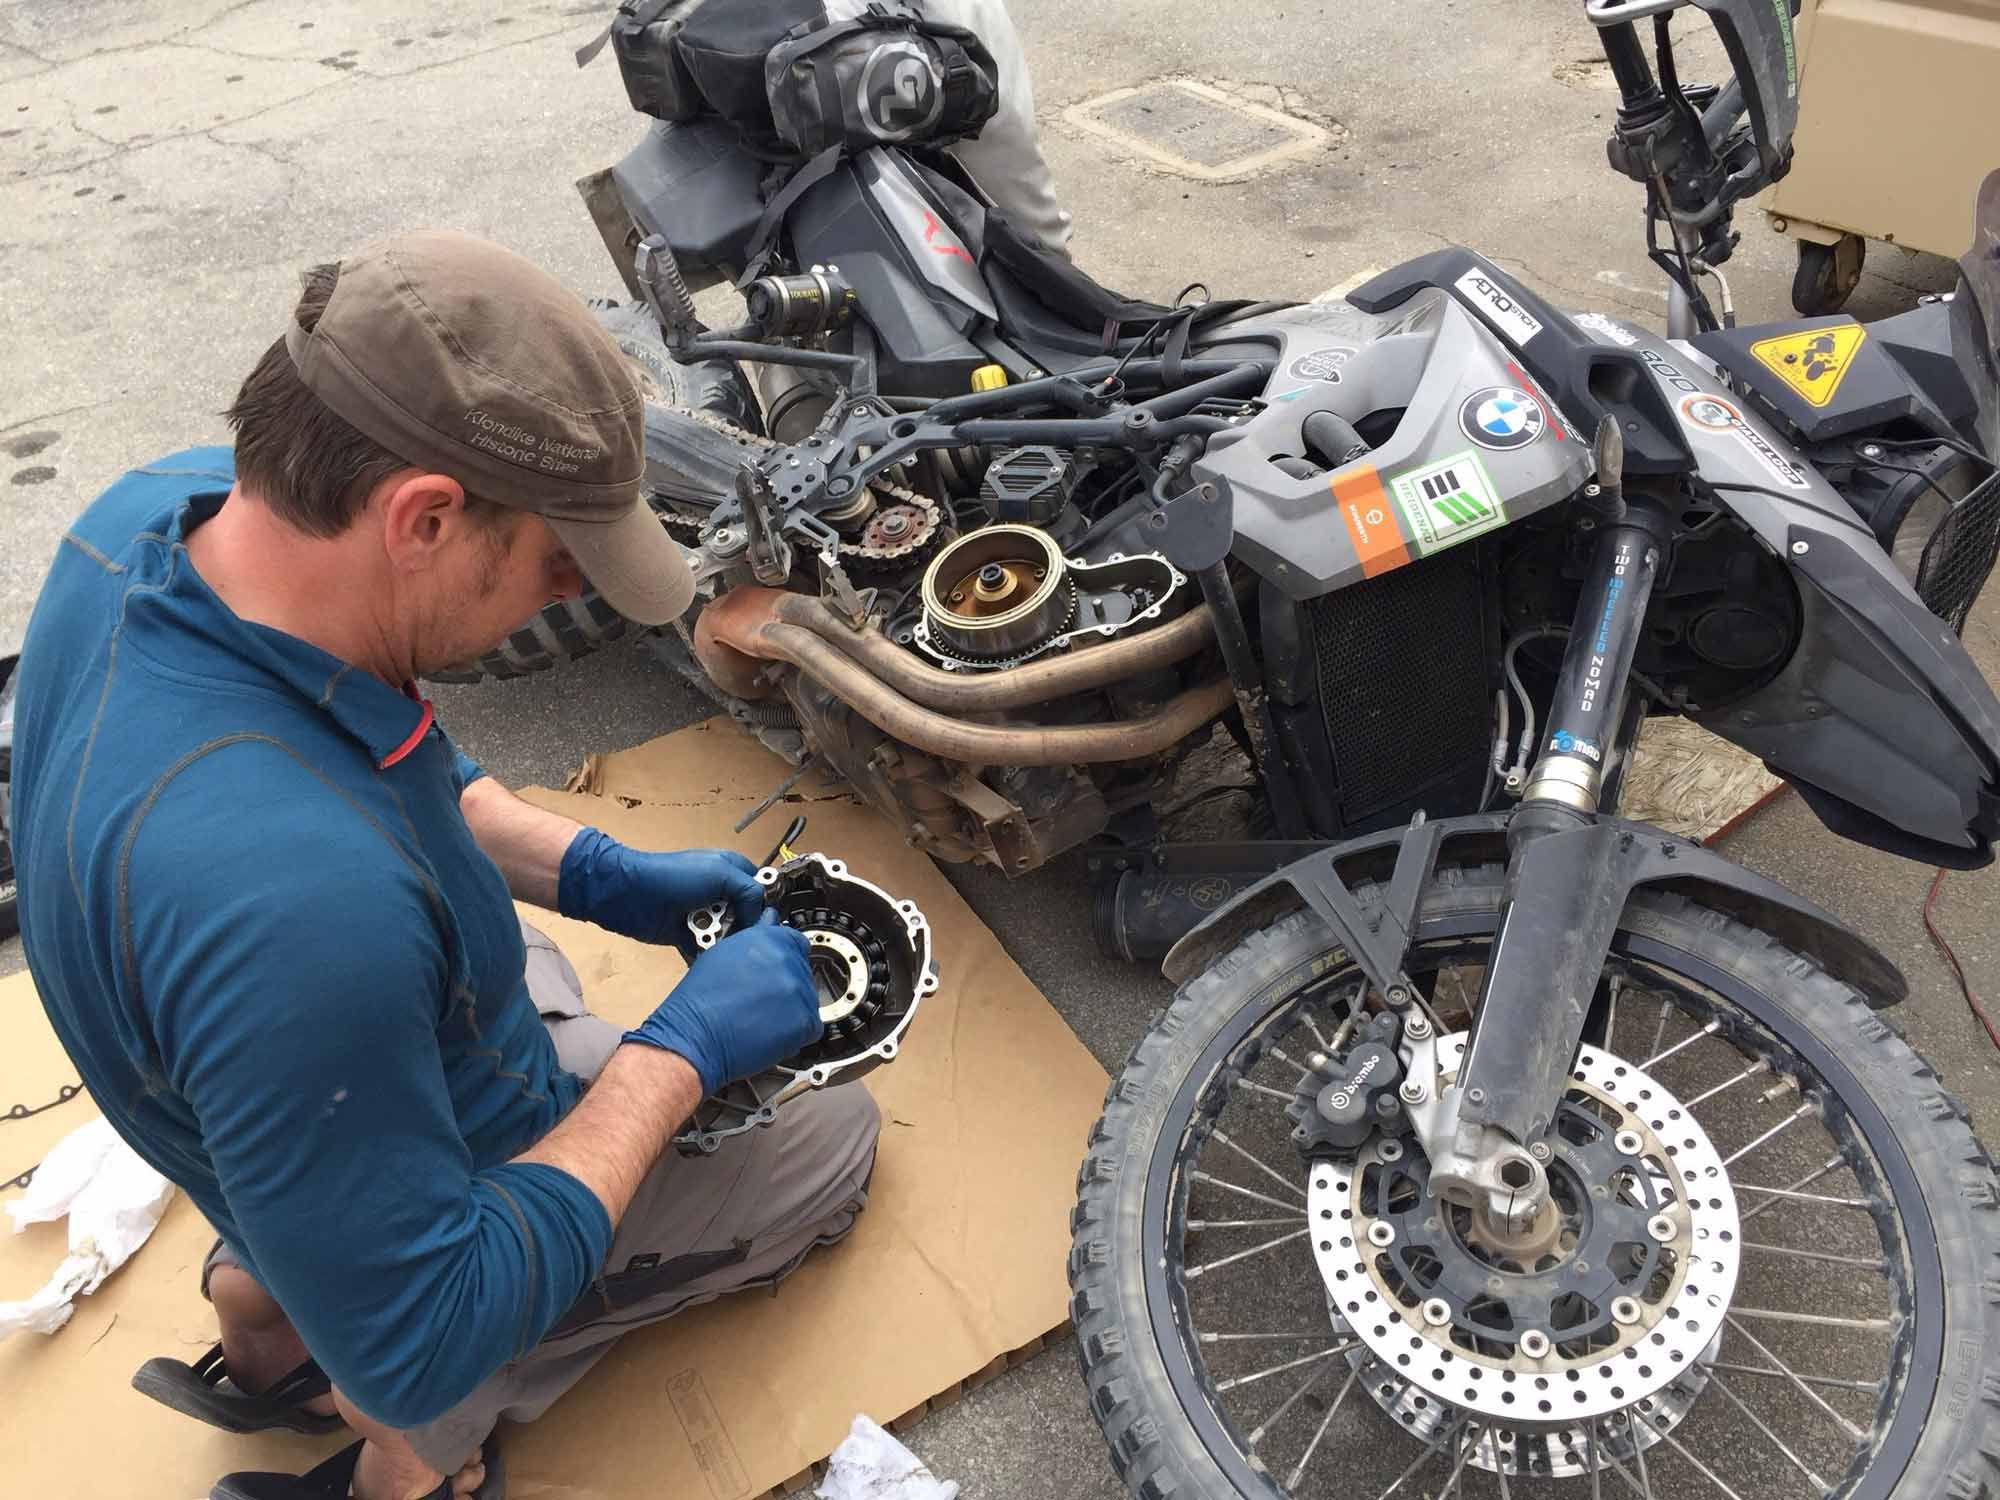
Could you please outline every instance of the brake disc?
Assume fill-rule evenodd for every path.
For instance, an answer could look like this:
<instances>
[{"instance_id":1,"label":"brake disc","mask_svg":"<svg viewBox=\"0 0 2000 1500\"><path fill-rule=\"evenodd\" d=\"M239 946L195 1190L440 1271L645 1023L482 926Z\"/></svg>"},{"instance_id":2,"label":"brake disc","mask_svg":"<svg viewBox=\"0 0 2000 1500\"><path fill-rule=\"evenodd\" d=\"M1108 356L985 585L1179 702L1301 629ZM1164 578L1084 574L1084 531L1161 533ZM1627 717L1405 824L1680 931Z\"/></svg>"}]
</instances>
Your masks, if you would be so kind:
<instances>
[{"instance_id":1,"label":"brake disc","mask_svg":"<svg viewBox=\"0 0 2000 1500\"><path fill-rule=\"evenodd\" d=\"M814 851L758 871L756 876L780 922L804 934L819 1001L822 1037L765 1074L735 1083L705 1100L675 1142L683 1152L711 1154L728 1139L771 1123L781 1105L814 1089L852 1081L895 1059L923 998L935 992L940 983L928 923L914 902L896 899L871 882L850 873L844 864ZM705 951L729 933L733 919L728 905L718 902L687 918L697 949Z\"/></svg>"},{"instance_id":2,"label":"brake disc","mask_svg":"<svg viewBox=\"0 0 2000 1500\"><path fill-rule=\"evenodd\" d=\"M1591 1433L1614 1454L1655 1443L1683 1418L1704 1386L1741 1263L1740 1220L1726 1168L1693 1114L1648 1074L1588 1044L1580 1053L1548 1138L1551 1210L1524 1234L1507 1234L1429 1193L1422 1153L1399 1138L1377 1138L1348 1161L1315 1161L1307 1192L1315 1255L1337 1331L1359 1341L1347 1357L1379 1404L1406 1426L1435 1426L1454 1411L1477 1413L1488 1432L1469 1459L1507 1473L1577 1474ZM1453 1077L1466 1043L1463 1033L1438 1040L1440 1070Z\"/></svg>"}]
</instances>

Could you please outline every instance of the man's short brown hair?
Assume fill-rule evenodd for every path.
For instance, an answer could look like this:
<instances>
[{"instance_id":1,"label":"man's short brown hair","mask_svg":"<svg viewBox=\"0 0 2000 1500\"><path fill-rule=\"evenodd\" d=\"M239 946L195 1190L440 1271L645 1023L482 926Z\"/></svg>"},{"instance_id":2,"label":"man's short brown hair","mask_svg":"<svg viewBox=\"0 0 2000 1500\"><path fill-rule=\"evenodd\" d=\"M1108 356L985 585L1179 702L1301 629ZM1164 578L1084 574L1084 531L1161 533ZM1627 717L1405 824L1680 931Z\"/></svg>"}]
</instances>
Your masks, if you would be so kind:
<instances>
[{"instance_id":1,"label":"man's short brown hair","mask_svg":"<svg viewBox=\"0 0 2000 1500\"><path fill-rule=\"evenodd\" d=\"M331 538L343 533L360 513L370 492L391 474L416 466L361 433L324 403L301 380L282 336L267 349L224 414L235 432L235 464L238 480L273 512L296 529L316 537ZM327 307L341 272L338 262L309 267L293 317L301 328L311 333ZM507 507L467 494L466 509L480 521L496 525L517 515Z\"/></svg>"},{"instance_id":2,"label":"man's short brown hair","mask_svg":"<svg viewBox=\"0 0 2000 1500\"><path fill-rule=\"evenodd\" d=\"M328 539L342 533L357 516L371 490L390 475L411 465L361 434L303 385L281 337L266 350L224 415L236 432L235 461L238 480L282 519L307 534ZM338 263L317 265L307 270L294 317L307 330L316 326L330 299L340 271Z\"/></svg>"}]
</instances>

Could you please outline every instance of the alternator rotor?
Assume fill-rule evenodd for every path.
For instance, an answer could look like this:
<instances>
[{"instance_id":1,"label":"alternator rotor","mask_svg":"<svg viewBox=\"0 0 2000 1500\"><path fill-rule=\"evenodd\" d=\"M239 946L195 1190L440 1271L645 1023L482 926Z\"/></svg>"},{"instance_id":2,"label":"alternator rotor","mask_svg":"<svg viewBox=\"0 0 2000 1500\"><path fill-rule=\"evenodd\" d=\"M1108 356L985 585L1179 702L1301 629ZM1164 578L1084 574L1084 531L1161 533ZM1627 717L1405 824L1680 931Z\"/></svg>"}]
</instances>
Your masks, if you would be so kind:
<instances>
[{"instance_id":1,"label":"alternator rotor","mask_svg":"<svg viewBox=\"0 0 2000 1500\"><path fill-rule=\"evenodd\" d=\"M1004 524L975 530L944 548L931 563L921 585L921 602L928 641L941 652L968 662L993 662L1024 657L1053 639L1069 625L1076 609L1076 595L1062 551L1048 534L1033 526Z\"/></svg>"}]
</instances>

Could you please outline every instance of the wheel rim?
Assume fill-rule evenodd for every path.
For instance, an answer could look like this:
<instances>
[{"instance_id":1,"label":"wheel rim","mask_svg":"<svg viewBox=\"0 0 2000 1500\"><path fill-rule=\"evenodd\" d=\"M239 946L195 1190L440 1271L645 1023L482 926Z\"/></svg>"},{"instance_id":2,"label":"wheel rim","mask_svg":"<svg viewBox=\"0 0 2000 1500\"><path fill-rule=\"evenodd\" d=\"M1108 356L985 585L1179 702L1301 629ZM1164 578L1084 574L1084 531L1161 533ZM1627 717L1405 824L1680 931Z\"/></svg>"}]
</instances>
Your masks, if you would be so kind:
<instances>
[{"instance_id":1,"label":"wheel rim","mask_svg":"<svg viewBox=\"0 0 2000 1500\"><path fill-rule=\"evenodd\" d=\"M1612 1416L1581 1425L1567 1479L1548 1425L1440 1412L1411 1385L1385 1394L1355 1353L1374 1358L1348 1324L1331 1318L1306 1216L1311 1191L1306 1161L1286 1147L1280 1086L1303 1072L1285 1037L1307 1035L1296 1012L1317 1002L1327 1017L1361 985L1351 969L1307 977L1308 964L1266 989L1214 1037L1170 1104L1148 1171L1142 1238L1149 1318L1177 1397L1209 1455L1243 1494L1466 1495L1558 1493L1654 1496L1838 1495L1844 1500L1884 1500L1902 1474L1929 1412L1943 1345L1943 1286L1931 1218L1902 1145L1845 1062L1762 993L1690 952L1649 936L1622 933L1611 966L1625 981L1608 1049L1636 1061L1675 1048L1655 1064L1714 1129L1741 1207L1743 1281L1697 1371ZM1412 962L1474 996L1491 917L1428 922ZM1656 1422L1667 1431L1635 1444L1632 1424ZM1262 1105L1275 1124L1260 1134L1254 1112ZM1631 1007L1646 997L1645 1036Z\"/></svg>"}]
</instances>

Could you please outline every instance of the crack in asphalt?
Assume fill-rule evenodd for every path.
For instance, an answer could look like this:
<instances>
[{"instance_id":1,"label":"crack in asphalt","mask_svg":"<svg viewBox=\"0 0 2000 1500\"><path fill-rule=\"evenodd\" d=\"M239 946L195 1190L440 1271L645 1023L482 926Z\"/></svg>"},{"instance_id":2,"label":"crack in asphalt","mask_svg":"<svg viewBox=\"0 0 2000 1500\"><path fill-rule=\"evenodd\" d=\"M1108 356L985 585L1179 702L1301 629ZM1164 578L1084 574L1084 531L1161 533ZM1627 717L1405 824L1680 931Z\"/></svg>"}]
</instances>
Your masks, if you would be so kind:
<instances>
[{"instance_id":1,"label":"crack in asphalt","mask_svg":"<svg viewBox=\"0 0 2000 1500\"><path fill-rule=\"evenodd\" d=\"M290 172L303 170L300 163L282 153L266 141L240 140L227 139L215 133L228 125L218 125L203 131L201 135L219 147L245 150L269 160Z\"/></svg>"},{"instance_id":2,"label":"crack in asphalt","mask_svg":"<svg viewBox=\"0 0 2000 1500\"><path fill-rule=\"evenodd\" d=\"M25 56L42 65L44 70L61 65L57 61L24 44L8 39L0 38L0 46Z\"/></svg>"},{"instance_id":3,"label":"crack in asphalt","mask_svg":"<svg viewBox=\"0 0 2000 1500\"><path fill-rule=\"evenodd\" d=\"M20 428L36 425L70 415L96 409L103 406L117 404L115 400L108 399L103 401L85 403L39 413L13 421L0 422L0 433L11 432Z\"/></svg>"}]
</instances>

